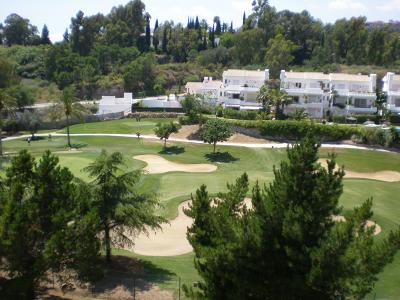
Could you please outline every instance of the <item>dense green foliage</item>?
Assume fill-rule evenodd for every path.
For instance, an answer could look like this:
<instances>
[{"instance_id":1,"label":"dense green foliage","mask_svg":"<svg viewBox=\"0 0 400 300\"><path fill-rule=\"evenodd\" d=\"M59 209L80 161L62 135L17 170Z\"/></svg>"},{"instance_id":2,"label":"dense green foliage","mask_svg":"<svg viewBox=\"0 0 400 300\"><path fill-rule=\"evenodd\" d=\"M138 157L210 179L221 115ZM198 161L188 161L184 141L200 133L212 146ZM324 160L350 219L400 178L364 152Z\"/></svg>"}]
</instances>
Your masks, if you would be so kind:
<instances>
[{"instance_id":1,"label":"dense green foliage","mask_svg":"<svg viewBox=\"0 0 400 300\"><path fill-rule=\"evenodd\" d=\"M115 152L109 155L104 149L95 161L85 168L91 178L93 178L92 187L95 195L93 205L97 210L100 220L100 225L97 230L102 234L102 239L106 254L107 261L111 262L111 246L133 245L133 241L125 233L130 232L132 236L138 232L159 228L160 223L165 222L164 218L155 215L154 211L158 205L158 201L154 194L150 193L138 193L136 188L142 173L141 171L135 171L125 172L122 168L124 161L121 152Z\"/></svg>"},{"instance_id":2,"label":"dense green foliage","mask_svg":"<svg viewBox=\"0 0 400 300\"><path fill-rule=\"evenodd\" d=\"M172 133L177 133L181 127L180 124L172 122L168 122L170 123L158 123L155 129L154 128L154 132L158 138L159 137L162 140L164 140L164 151L166 148L166 143Z\"/></svg>"},{"instance_id":3,"label":"dense green foliage","mask_svg":"<svg viewBox=\"0 0 400 300\"><path fill-rule=\"evenodd\" d=\"M60 167L58 158L46 152L38 162L26 151L21 151L18 156L13 158L4 178L0 195L0 268L2 272L0 276L7 279L0 283L0 297L4 299L34 299L41 280L45 278L48 271L53 271L62 283L77 279L84 282L97 279L100 274L98 262L100 255L100 245L96 236L99 220L97 214L91 207L90 203L91 199L86 185L76 180L68 169ZM70 272L75 269L76 275Z\"/></svg>"},{"instance_id":4,"label":"dense green foliage","mask_svg":"<svg viewBox=\"0 0 400 300\"><path fill-rule=\"evenodd\" d=\"M373 236L374 228L365 228L366 221L372 216L372 201L368 200L348 214L345 222L335 222L331 217L342 213L338 203L343 190L344 169L335 170L335 156L329 157L327 170L317 163L319 145L309 136L300 144L295 145L287 151L288 161L280 162L280 168L274 168L274 180L268 185L261 187L256 183L252 193L252 208L248 209L243 203L248 192L249 182L247 174L242 175L234 184L227 184L227 192L219 194L214 198L209 195L204 185L197 190L187 214L195 219L193 224L188 230L187 237L195 251L195 266L203 280L199 285L200 293L186 287L186 293L200 299L362 299L371 291L379 273L393 258L400 247L400 230L392 231L384 240L376 241Z\"/></svg>"},{"instance_id":5,"label":"dense green foliage","mask_svg":"<svg viewBox=\"0 0 400 300\"><path fill-rule=\"evenodd\" d=\"M202 127L200 137L205 142L213 145L213 153L215 154L216 150L216 146L217 142L227 141L233 134L232 130L229 124L222 119L214 118L208 120Z\"/></svg>"},{"instance_id":6,"label":"dense green foliage","mask_svg":"<svg viewBox=\"0 0 400 300\"><path fill-rule=\"evenodd\" d=\"M0 51L17 64L18 74L25 78L45 79L56 83L61 89L70 84L75 84L80 97L90 99L98 96L102 89L113 87L133 92L136 96L161 94L172 90L180 92L183 85L190 80L199 80L204 76L220 77L222 69L229 66L252 68L269 67L274 78L278 75L280 70L295 65L308 70L338 71L338 64L357 65L373 65L389 67L398 69L400 57L399 34L395 29L393 24L373 25L368 23L364 17L337 20L334 24L325 24L313 17L306 11L295 13L287 10L278 11L265 0L254 1L252 13L244 19L244 24L227 24L217 16L210 24L205 20L189 18L187 24L152 21L143 2L139 0L134 0L114 8L107 15L99 14L87 16L81 10L71 19L70 32L66 31L63 41L53 45L49 43L49 29L45 24L40 37L38 30L29 20L15 14L8 16L0 33L0 44L14 46Z\"/></svg>"}]
</instances>

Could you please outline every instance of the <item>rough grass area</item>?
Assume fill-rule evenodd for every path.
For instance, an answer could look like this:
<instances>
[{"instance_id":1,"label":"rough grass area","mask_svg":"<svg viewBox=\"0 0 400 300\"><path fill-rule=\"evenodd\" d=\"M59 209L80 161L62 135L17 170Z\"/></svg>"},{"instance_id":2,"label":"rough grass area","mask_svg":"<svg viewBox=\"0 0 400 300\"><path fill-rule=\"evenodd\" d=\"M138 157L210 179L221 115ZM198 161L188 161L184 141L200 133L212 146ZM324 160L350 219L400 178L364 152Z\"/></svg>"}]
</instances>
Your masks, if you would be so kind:
<instances>
[{"instance_id":1,"label":"rough grass area","mask_svg":"<svg viewBox=\"0 0 400 300\"><path fill-rule=\"evenodd\" d=\"M162 174L146 174L139 184L139 190L157 193L163 206L158 212L170 219L176 217L178 204L189 198L202 183L207 184L210 194L226 190L226 182L232 182L244 172L248 173L252 186L257 180L262 184L270 182L273 177L273 167L286 157L285 149L264 149L218 146L221 155L212 158L208 155L212 150L211 145L202 145L167 143L172 150L179 149L179 151L162 152L162 142L131 138L91 137L72 137L72 142L78 150L65 153L66 138L62 137L50 140L44 139L31 142L30 146L24 141L18 140L4 142L4 151L15 153L22 149L27 149L37 157L47 149L55 152L60 158L61 164L70 168L73 173L84 180L90 180L81 169L87 165L104 149L110 152L121 151L126 156L126 170L142 169L146 163L132 159L134 155L151 154L159 155L170 161L189 164L207 163L218 165L216 172L196 174L192 173L173 172ZM368 198L373 197L374 220L382 227L382 233L375 238L379 240L400 225L400 182L390 183L363 179L344 179L344 193L340 200L344 208L344 215L355 206L359 205ZM174 257L152 257L140 256L127 251L117 250L115 254L137 257L152 270L149 274L154 274L154 281L161 287L177 293L177 278L181 277L183 283L191 284L199 279L193 264L193 254ZM373 172L387 170L400 171L400 154L374 151L336 149L338 163L347 169L360 172ZM400 254L398 254L393 263L386 267L369 298L399 299L400 289L398 282L400 275ZM136 124L136 120L119 120L112 122L114 130L134 128L128 124ZM100 123L87 130L102 131L107 129ZM326 158L330 150L321 151L321 158ZM2 160L3 171L8 160ZM78 133L79 127L74 127L73 132ZM223 153L229 153L230 159L225 159L227 155ZM148 125L148 130L152 130L152 125ZM80 126L87 126L91 124L85 124ZM132 123L123 124L127 121Z\"/></svg>"}]
</instances>

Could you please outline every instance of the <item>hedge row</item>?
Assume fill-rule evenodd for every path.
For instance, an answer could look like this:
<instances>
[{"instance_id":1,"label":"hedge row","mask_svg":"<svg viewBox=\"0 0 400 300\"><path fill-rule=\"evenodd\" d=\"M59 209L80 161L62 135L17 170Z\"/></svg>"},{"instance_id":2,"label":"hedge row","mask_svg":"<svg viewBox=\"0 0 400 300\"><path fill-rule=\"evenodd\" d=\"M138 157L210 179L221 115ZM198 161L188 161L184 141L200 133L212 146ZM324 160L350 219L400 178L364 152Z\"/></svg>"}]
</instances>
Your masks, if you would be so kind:
<instances>
[{"instance_id":1,"label":"hedge row","mask_svg":"<svg viewBox=\"0 0 400 300\"><path fill-rule=\"evenodd\" d=\"M286 140L297 140L305 137L308 132L312 131L322 141L337 141L351 138L354 135L359 133L360 128L356 126L338 125L331 125L315 123L308 121L283 120L275 121L257 121L235 120L226 120L233 125L248 128L258 128L261 134L267 138Z\"/></svg>"},{"instance_id":2,"label":"hedge row","mask_svg":"<svg viewBox=\"0 0 400 300\"><path fill-rule=\"evenodd\" d=\"M230 119L249 120L259 120L268 119L269 117L267 113L257 110L242 110L228 109L224 109L223 112L223 116L226 118Z\"/></svg>"}]
</instances>

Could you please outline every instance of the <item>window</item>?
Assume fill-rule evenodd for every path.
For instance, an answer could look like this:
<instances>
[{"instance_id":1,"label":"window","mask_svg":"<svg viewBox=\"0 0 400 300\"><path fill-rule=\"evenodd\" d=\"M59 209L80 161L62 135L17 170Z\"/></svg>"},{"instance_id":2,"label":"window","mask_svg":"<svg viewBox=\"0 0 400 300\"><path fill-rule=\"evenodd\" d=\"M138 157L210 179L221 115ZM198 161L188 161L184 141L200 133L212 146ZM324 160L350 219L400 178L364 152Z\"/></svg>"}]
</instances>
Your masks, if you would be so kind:
<instances>
[{"instance_id":1,"label":"window","mask_svg":"<svg viewBox=\"0 0 400 300\"><path fill-rule=\"evenodd\" d=\"M297 82L296 84L295 82L295 87L297 88L301 88L302 87L302 83L301 82Z\"/></svg>"},{"instance_id":2,"label":"window","mask_svg":"<svg viewBox=\"0 0 400 300\"><path fill-rule=\"evenodd\" d=\"M232 94L232 99L239 99L240 98L240 94Z\"/></svg>"},{"instance_id":3,"label":"window","mask_svg":"<svg viewBox=\"0 0 400 300\"><path fill-rule=\"evenodd\" d=\"M293 102L296 103L300 102L299 101L299 96L294 96L293 98Z\"/></svg>"},{"instance_id":4,"label":"window","mask_svg":"<svg viewBox=\"0 0 400 300\"><path fill-rule=\"evenodd\" d=\"M395 107L400 107L400 98L396 98L394 101Z\"/></svg>"},{"instance_id":5,"label":"window","mask_svg":"<svg viewBox=\"0 0 400 300\"><path fill-rule=\"evenodd\" d=\"M354 100L354 106L358 108L367 108L367 100L365 99L358 99L358 98Z\"/></svg>"}]
</instances>

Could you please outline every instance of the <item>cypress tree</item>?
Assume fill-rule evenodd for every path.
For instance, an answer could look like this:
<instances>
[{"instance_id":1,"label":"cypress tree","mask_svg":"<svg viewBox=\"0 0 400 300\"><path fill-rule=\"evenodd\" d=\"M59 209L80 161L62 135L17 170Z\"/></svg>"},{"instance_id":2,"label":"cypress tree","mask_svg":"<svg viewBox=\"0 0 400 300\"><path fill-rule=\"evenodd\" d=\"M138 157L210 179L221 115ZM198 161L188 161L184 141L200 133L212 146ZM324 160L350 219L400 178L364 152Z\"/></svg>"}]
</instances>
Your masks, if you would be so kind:
<instances>
[{"instance_id":1,"label":"cypress tree","mask_svg":"<svg viewBox=\"0 0 400 300\"><path fill-rule=\"evenodd\" d=\"M244 27L246 20L246 14L244 11L243 16L243 24L242 24Z\"/></svg>"},{"instance_id":2,"label":"cypress tree","mask_svg":"<svg viewBox=\"0 0 400 300\"><path fill-rule=\"evenodd\" d=\"M196 17L195 24L194 28L197 30L200 29L200 25L199 20L197 15Z\"/></svg>"},{"instance_id":3,"label":"cypress tree","mask_svg":"<svg viewBox=\"0 0 400 300\"><path fill-rule=\"evenodd\" d=\"M66 29L63 35L63 41L64 43L68 43L69 41L69 34L68 29Z\"/></svg>"},{"instance_id":4,"label":"cypress tree","mask_svg":"<svg viewBox=\"0 0 400 300\"><path fill-rule=\"evenodd\" d=\"M230 27L229 32L233 33L234 32L233 27L233 21L231 21L231 23Z\"/></svg>"},{"instance_id":5,"label":"cypress tree","mask_svg":"<svg viewBox=\"0 0 400 300\"><path fill-rule=\"evenodd\" d=\"M148 17L147 20L145 31L145 51L148 51L150 49L151 43L151 36L150 21Z\"/></svg>"},{"instance_id":6,"label":"cypress tree","mask_svg":"<svg viewBox=\"0 0 400 300\"><path fill-rule=\"evenodd\" d=\"M47 45L52 43L51 42L49 38L49 31L46 24L44 24L41 35L41 44Z\"/></svg>"},{"instance_id":7,"label":"cypress tree","mask_svg":"<svg viewBox=\"0 0 400 300\"><path fill-rule=\"evenodd\" d=\"M159 42L158 38L157 31L159 27L158 19L156 19L156 20L153 33L153 46L156 52L158 51Z\"/></svg>"},{"instance_id":8,"label":"cypress tree","mask_svg":"<svg viewBox=\"0 0 400 300\"><path fill-rule=\"evenodd\" d=\"M167 54L167 47L168 43L167 34L167 29L165 26L163 32L162 47L162 52Z\"/></svg>"},{"instance_id":9,"label":"cypress tree","mask_svg":"<svg viewBox=\"0 0 400 300\"><path fill-rule=\"evenodd\" d=\"M210 33L209 31L209 38L211 47L214 48L215 46L215 32L214 25L213 23L213 27L209 29Z\"/></svg>"}]
</instances>

